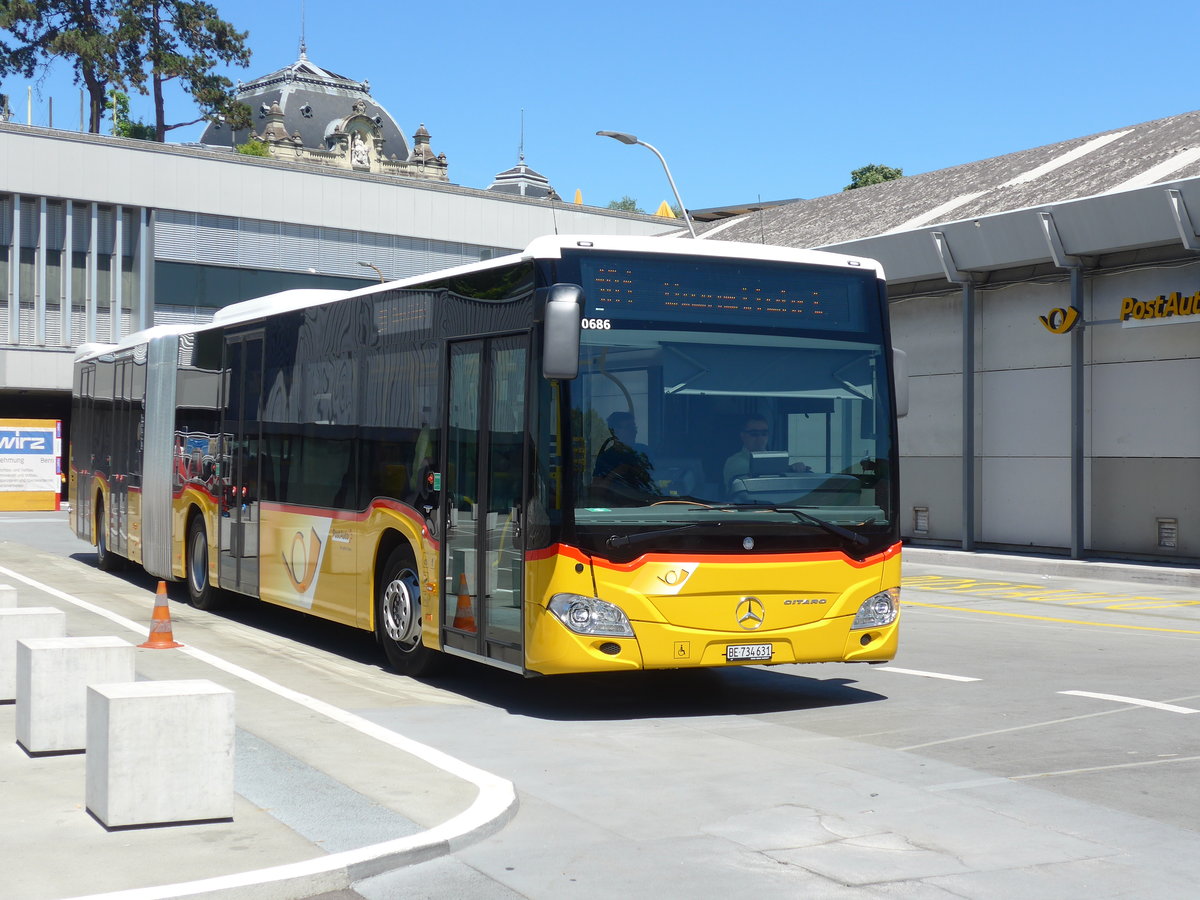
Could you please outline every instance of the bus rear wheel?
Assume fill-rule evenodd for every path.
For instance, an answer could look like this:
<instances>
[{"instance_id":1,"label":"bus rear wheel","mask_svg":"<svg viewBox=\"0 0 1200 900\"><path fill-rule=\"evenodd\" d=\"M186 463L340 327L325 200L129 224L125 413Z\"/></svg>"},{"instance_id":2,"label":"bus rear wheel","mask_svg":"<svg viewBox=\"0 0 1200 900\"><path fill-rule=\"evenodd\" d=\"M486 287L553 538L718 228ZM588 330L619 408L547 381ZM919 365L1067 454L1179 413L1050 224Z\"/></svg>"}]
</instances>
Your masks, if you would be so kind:
<instances>
[{"instance_id":1,"label":"bus rear wheel","mask_svg":"<svg viewBox=\"0 0 1200 900\"><path fill-rule=\"evenodd\" d=\"M211 583L209 572L209 550L205 525L201 516L195 515L189 523L188 532L186 562L186 578L190 602L196 608L202 610L210 610L218 608L221 604L221 591Z\"/></svg>"},{"instance_id":2,"label":"bus rear wheel","mask_svg":"<svg viewBox=\"0 0 1200 900\"><path fill-rule=\"evenodd\" d=\"M95 527L96 539L97 567L102 571L111 572L119 568L120 558L108 548L108 526L103 498L96 501Z\"/></svg>"},{"instance_id":3,"label":"bus rear wheel","mask_svg":"<svg viewBox=\"0 0 1200 900\"><path fill-rule=\"evenodd\" d=\"M396 548L389 555L379 575L376 592L377 600L375 623L377 636L393 669L401 675L418 676L431 674L440 666L441 654L422 643L421 585L410 555L404 548Z\"/></svg>"}]
</instances>

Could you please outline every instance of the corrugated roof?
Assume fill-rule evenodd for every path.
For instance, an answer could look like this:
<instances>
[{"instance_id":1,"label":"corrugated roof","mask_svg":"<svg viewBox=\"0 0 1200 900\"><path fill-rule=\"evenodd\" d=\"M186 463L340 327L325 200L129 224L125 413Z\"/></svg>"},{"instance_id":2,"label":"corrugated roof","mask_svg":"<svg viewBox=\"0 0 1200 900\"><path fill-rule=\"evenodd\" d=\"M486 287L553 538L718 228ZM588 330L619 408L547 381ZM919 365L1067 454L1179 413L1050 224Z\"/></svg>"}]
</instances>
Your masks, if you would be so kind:
<instances>
[{"instance_id":1,"label":"corrugated roof","mask_svg":"<svg viewBox=\"0 0 1200 900\"><path fill-rule=\"evenodd\" d=\"M1200 110L1136 125L822 197L768 208L734 219L699 227L701 238L710 233L713 239L771 243L795 247L822 247L907 230L1120 191L1161 182L1200 176Z\"/></svg>"}]
</instances>

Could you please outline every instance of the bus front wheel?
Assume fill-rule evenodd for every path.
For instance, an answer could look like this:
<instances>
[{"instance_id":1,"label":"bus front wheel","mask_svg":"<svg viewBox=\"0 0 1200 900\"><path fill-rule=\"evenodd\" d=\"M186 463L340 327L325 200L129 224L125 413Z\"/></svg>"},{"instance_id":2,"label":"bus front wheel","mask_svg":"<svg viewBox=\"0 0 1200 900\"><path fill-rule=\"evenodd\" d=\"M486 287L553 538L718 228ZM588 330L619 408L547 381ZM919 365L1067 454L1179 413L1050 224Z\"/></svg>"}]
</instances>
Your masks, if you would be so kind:
<instances>
[{"instance_id":1,"label":"bus front wheel","mask_svg":"<svg viewBox=\"0 0 1200 900\"><path fill-rule=\"evenodd\" d=\"M209 548L205 526L201 516L197 515L191 519L188 530L186 567L187 583L190 602L196 608L202 610L211 610L220 607L220 592L211 582L209 574Z\"/></svg>"},{"instance_id":2,"label":"bus front wheel","mask_svg":"<svg viewBox=\"0 0 1200 900\"><path fill-rule=\"evenodd\" d=\"M377 583L376 632L390 664L400 675L418 676L431 674L438 666L440 654L422 643L421 602L421 586L410 555L404 548L396 548L388 556Z\"/></svg>"}]
</instances>

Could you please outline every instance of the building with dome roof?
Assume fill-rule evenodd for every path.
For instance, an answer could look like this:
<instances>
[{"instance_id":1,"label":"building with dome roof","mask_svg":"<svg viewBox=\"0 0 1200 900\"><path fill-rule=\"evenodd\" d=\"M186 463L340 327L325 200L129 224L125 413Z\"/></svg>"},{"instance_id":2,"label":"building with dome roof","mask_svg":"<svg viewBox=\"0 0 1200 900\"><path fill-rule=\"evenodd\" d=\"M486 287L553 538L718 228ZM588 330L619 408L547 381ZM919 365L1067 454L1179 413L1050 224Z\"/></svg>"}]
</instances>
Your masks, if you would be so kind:
<instances>
[{"instance_id":1,"label":"building with dome roof","mask_svg":"<svg viewBox=\"0 0 1200 900\"><path fill-rule=\"evenodd\" d=\"M540 199L561 200L560 196L551 185L548 178L527 165L522 151L517 165L496 175L493 182L487 189L488 191L511 194Z\"/></svg>"},{"instance_id":2,"label":"building with dome roof","mask_svg":"<svg viewBox=\"0 0 1200 900\"><path fill-rule=\"evenodd\" d=\"M448 181L446 156L432 151L429 132L422 123L414 134L412 145L390 113L370 95L370 84L328 71L309 60L303 44L296 62L236 87L235 98L252 109L254 128L232 130L221 120L211 122L201 136L200 145L212 147L234 147L256 137L266 143L273 158L385 175Z\"/></svg>"}]
</instances>

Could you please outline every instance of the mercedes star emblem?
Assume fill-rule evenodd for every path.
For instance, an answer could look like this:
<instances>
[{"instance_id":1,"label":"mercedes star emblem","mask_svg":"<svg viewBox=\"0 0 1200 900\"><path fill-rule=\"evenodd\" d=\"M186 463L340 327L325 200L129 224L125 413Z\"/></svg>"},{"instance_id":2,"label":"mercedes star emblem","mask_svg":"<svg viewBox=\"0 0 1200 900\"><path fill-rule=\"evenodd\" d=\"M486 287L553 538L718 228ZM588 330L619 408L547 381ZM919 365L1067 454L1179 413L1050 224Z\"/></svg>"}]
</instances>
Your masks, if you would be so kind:
<instances>
[{"instance_id":1,"label":"mercedes star emblem","mask_svg":"<svg viewBox=\"0 0 1200 900\"><path fill-rule=\"evenodd\" d=\"M765 616L765 608L761 601L754 597L744 597L736 608L736 617L738 625L746 630L756 630L762 626Z\"/></svg>"}]
</instances>

